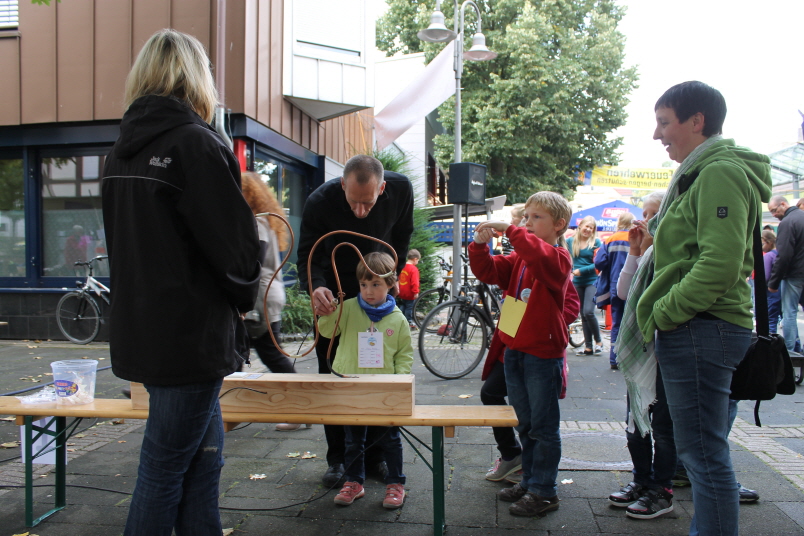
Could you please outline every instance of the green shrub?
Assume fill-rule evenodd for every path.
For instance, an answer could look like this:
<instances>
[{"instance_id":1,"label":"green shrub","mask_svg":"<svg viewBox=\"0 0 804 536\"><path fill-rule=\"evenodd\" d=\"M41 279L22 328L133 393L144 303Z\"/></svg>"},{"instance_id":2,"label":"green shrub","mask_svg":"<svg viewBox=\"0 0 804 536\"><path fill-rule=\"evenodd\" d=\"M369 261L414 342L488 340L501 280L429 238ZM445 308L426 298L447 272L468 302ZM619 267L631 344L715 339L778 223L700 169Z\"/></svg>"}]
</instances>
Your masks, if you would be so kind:
<instances>
[{"instance_id":1,"label":"green shrub","mask_svg":"<svg viewBox=\"0 0 804 536\"><path fill-rule=\"evenodd\" d=\"M313 323L313 314L311 309L310 298L308 294L300 289L298 278L292 287L286 287L286 304L282 313L282 332L288 334L295 334L299 333L304 334L311 330ZM295 277L297 272L296 264L287 263L284 268L284 273Z\"/></svg>"}]
</instances>

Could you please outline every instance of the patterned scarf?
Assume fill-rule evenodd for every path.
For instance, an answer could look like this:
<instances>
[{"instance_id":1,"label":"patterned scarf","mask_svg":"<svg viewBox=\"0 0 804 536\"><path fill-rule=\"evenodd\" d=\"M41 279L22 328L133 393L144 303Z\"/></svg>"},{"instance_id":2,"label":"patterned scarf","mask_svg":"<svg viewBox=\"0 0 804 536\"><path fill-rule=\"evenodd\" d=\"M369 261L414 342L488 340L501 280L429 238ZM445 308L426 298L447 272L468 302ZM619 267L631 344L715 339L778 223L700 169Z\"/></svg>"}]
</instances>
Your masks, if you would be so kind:
<instances>
[{"instance_id":1,"label":"patterned scarf","mask_svg":"<svg viewBox=\"0 0 804 536\"><path fill-rule=\"evenodd\" d=\"M384 303L376 307L369 304L363 300L362 296L358 294L357 298L360 305L372 322L379 322L383 318L389 314L392 313L396 305L395 299L391 295L387 295Z\"/></svg>"},{"instance_id":2,"label":"patterned scarf","mask_svg":"<svg viewBox=\"0 0 804 536\"><path fill-rule=\"evenodd\" d=\"M631 282L615 350L617 354L617 363L625 379L630 400L630 408L628 420L628 431L635 433L635 426L643 436L652 431L648 408L656 401L656 379L657 363L654 348L654 335L650 334L649 340L645 340L637 322L636 310L637 304L645 291L652 281L654 274L653 246L643 254L639 266ZM694 165L700 156L713 144L723 139L719 134L707 139L693 150L684 160L674 174L657 215L648 222L648 230L653 236L670 206L679 196L679 181Z\"/></svg>"}]
</instances>

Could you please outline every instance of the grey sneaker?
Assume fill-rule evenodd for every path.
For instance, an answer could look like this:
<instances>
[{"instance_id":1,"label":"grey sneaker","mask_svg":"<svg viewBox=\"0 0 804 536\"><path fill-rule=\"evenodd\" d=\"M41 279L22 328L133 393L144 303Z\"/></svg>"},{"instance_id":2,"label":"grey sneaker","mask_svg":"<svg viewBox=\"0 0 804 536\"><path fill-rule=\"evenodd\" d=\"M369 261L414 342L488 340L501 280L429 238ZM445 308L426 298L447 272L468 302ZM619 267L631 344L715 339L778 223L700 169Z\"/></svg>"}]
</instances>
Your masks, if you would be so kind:
<instances>
[{"instance_id":1,"label":"grey sneaker","mask_svg":"<svg viewBox=\"0 0 804 536\"><path fill-rule=\"evenodd\" d=\"M638 501L627 507L626 516L637 519L652 519L669 512L673 511L673 496L672 491L664 489L655 490L651 489L646 492Z\"/></svg>"},{"instance_id":2,"label":"grey sneaker","mask_svg":"<svg viewBox=\"0 0 804 536\"><path fill-rule=\"evenodd\" d=\"M492 481L501 481L513 473L522 469L521 455L519 455L509 461L503 460L501 457L496 460L493 466L485 476L486 479Z\"/></svg>"},{"instance_id":3,"label":"grey sneaker","mask_svg":"<svg viewBox=\"0 0 804 536\"><path fill-rule=\"evenodd\" d=\"M505 481L514 484L520 483L522 480L523 476L523 472L521 469L509 475L505 478Z\"/></svg>"}]
</instances>

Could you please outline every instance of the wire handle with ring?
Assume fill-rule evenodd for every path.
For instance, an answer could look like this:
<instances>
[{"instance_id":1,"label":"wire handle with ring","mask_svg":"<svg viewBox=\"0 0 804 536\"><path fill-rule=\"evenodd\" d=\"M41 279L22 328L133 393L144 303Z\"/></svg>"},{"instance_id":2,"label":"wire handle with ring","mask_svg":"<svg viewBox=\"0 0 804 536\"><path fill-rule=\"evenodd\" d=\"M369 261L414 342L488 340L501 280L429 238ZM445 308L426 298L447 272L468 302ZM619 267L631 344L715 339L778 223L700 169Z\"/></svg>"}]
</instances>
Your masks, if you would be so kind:
<instances>
[{"instance_id":1,"label":"wire handle with ring","mask_svg":"<svg viewBox=\"0 0 804 536\"><path fill-rule=\"evenodd\" d=\"M317 324L313 296L311 267L314 253L319 244L328 237L337 234L347 234L371 240L383 245L390 250L394 259L394 266L398 266L398 257L395 250L387 243L379 239L363 234L351 231L337 230L325 234L316 241L310 250L307 268L310 303L314 319L313 326L315 333L315 337L311 348L302 354L295 355L287 353L278 343L271 329L268 332L275 346L284 356L294 359L304 357L311 353L316 347L320 334ZM372 271L366 263L361 252L353 243L343 242L334 247L331 256L331 263L334 273L337 286L337 299L332 300L333 307L337 307L338 302L343 302L344 296L335 261L335 254L341 246L350 246L357 254L369 273L382 279L395 274L393 270L386 274L378 274ZM268 319L267 304L268 290L289 258L289 253L278 267L269 281L263 299L262 310L264 319ZM295 236L289 222L280 214L267 212L256 214L256 217L275 217L281 220L288 229L291 238L288 253L292 252L295 242ZM350 377L336 372L332 369L331 360L331 353L334 342L334 336L330 340L327 351L326 362L331 373L342 378ZM333 334L337 332L343 308L340 308L334 325Z\"/></svg>"}]
</instances>

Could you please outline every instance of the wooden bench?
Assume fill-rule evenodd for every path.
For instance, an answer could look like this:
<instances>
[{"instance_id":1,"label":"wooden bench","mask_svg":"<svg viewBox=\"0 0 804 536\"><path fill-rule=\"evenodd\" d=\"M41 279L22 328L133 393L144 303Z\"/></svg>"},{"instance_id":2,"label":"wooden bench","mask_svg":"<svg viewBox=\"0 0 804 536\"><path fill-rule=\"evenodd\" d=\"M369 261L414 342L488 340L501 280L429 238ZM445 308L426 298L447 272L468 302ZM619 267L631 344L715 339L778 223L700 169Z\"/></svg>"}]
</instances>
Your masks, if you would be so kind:
<instances>
[{"instance_id":1,"label":"wooden bench","mask_svg":"<svg viewBox=\"0 0 804 536\"><path fill-rule=\"evenodd\" d=\"M32 527L66 506L66 418L115 418L148 419L148 409L132 409L130 399L96 399L93 403L79 406L33 405L23 405L15 396L0 397L0 414L17 416L17 424L25 427L25 476L26 526ZM349 415L275 414L252 412L224 412L222 416L227 430L243 422L264 423L286 422L338 425L391 426L407 427L414 426L432 427L432 447L427 447L432 453L432 464L428 464L433 476L434 535L440 536L444 534L445 521L444 437L454 437L455 428L461 426L479 426L510 427L519 424L511 406L477 406L415 405L412 415ZM53 436L56 444L55 507L37 519L33 517L33 483L32 444L40 435ZM55 432L48 430L49 424L43 428L34 426L32 421L51 416L55 422Z\"/></svg>"}]
</instances>

